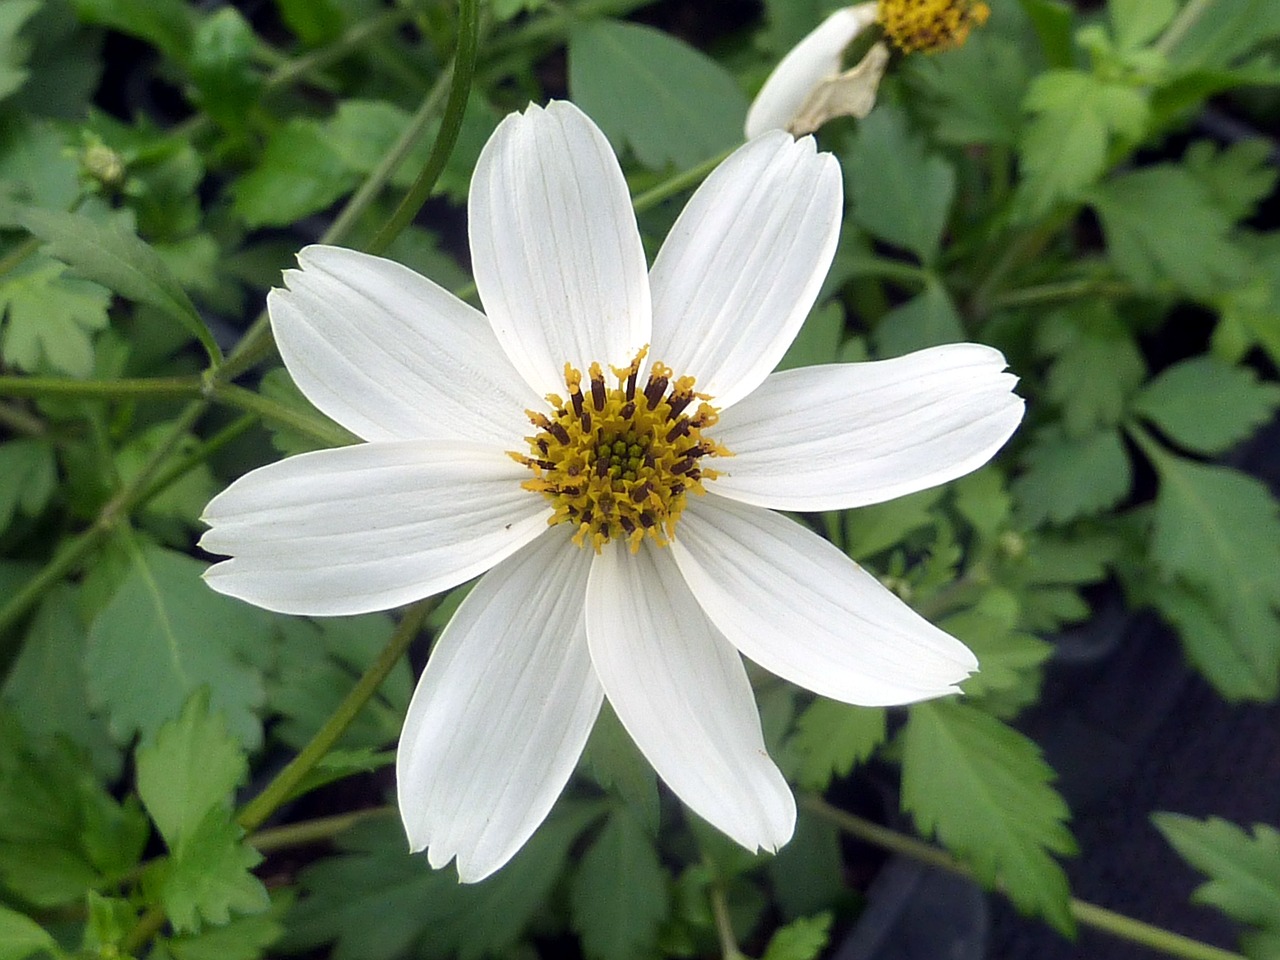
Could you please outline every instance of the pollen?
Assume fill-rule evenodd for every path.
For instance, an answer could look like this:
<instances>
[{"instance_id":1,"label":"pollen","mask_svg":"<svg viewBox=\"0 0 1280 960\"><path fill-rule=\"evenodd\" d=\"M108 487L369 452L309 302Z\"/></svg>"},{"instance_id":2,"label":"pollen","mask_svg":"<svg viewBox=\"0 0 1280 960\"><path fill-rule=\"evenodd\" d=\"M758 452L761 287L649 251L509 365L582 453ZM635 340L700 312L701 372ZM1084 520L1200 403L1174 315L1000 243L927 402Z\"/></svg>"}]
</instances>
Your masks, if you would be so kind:
<instances>
[{"instance_id":1,"label":"pollen","mask_svg":"<svg viewBox=\"0 0 1280 960\"><path fill-rule=\"evenodd\" d=\"M980 0L879 0L878 19L885 33L898 48L907 53L918 51L934 52L960 46L964 43L973 27L984 25L990 14L989 6Z\"/></svg>"},{"instance_id":2,"label":"pollen","mask_svg":"<svg viewBox=\"0 0 1280 960\"><path fill-rule=\"evenodd\" d=\"M585 384L581 372L566 362L564 376L568 396L548 395L549 412L526 411L536 433L526 438L530 453L509 453L534 473L522 486L545 497L555 509L548 523L572 525L574 544L600 552L604 544L615 539L624 540L634 554L647 537L661 547L670 543L688 494L704 495L704 483L719 475L703 463L706 458L732 455L703 432L717 423L718 413L708 395L694 392L694 377L674 377L673 370L661 363L652 364L642 387L639 381L640 368L648 350L645 346L626 368L610 367L617 385L609 386L600 363L592 363Z\"/></svg>"}]
</instances>

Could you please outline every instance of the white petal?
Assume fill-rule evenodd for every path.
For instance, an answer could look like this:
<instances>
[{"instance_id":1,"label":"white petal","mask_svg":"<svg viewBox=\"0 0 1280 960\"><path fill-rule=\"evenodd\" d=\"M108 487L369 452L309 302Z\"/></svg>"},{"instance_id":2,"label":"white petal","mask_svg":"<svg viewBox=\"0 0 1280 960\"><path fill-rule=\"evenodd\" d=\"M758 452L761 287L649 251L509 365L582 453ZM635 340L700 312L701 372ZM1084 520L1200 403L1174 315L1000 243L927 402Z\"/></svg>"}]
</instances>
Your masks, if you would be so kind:
<instances>
[{"instance_id":1,"label":"white petal","mask_svg":"<svg viewBox=\"0 0 1280 960\"><path fill-rule=\"evenodd\" d=\"M691 809L749 850L774 850L786 843L794 830L795 806L791 791L765 749L755 700L740 657L705 618L669 555L647 543L633 556L620 543L612 543L594 561L588 583L586 613L588 643L597 674L621 722L663 780Z\"/></svg>"},{"instance_id":2,"label":"white petal","mask_svg":"<svg viewBox=\"0 0 1280 960\"><path fill-rule=\"evenodd\" d=\"M751 105L745 122L745 135L749 140L770 129L787 130L803 104L818 84L840 73L842 53L854 38L876 20L877 4L873 2L843 8L833 13L786 54L767 79Z\"/></svg>"},{"instance_id":3,"label":"white petal","mask_svg":"<svg viewBox=\"0 0 1280 960\"><path fill-rule=\"evenodd\" d=\"M211 567L204 576L213 589L276 612L312 615L340 615L387 609L434 594L477 576L543 532L551 512L544 498L519 487L529 472L497 450L486 446L418 441L361 444L303 454L251 471L209 502L202 519L211 526L199 543L207 551L234 557Z\"/></svg>"},{"instance_id":4,"label":"white petal","mask_svg":"<svg viewBox=\"0 0 1280 960\"><path fill-rule=\"evenodd\" d=\"M704 181L677 220L660 251L650 275L654 301L652 357L671 366L677 375L695 376L698 390L710 393L718 407L730 406L757 386L783 356L813 304L834 255L842 211L842 185L838 163L832 155L816 153L812 137L795 141L782 131L771 131L739 148Z\"/></svg>"},{"instance_id":5,"label":"white petal","mask_svg":"<svg viewBox=\"0 0 1280 960\"><path fill-rule=\"evenodd\" d=\"M503 353L483 315L429 280L392 261L336 247L309 246L297 255L303 269L284 274L289 289L274 289L267 298L273 332L284 362L301 390L322 411L365 440L413 439L472 440L508 444L526 431L524 410L542 399L527 388Z\"/></svg>"},{"instance_id":6,"label":"white petal","mask_svg":"<svg viewBox=\"0 0 1280 960\"><path fill-rule=\"evenodd\" d=\"M590 119L571 103L553 101L544 109L532 104L524 114L510 114L499 126L480 154L472 181L468 206L471 253L478 290L493 328L512 362L539 395L564 391L564 363L569 362L584 373L592 360L624 367L649 340L651 311L645 260L625 180L608 141Z\"/></svg>"},{"instance_id":7,"label":"white petal","mask_svg":"<svg viewBox=\"0 0 1280 960\"><path fill-rule=\"evenodd\" d=\"M463 602L435 646L410 704L397 753L397 790L400 809L412 850L427 848L430 864L437 869L456 856L459 876L465 882L477 882L500 868L515 854L545 818L575 767L603 700L586 647L583 607L591 555L571 545L568 537L551 532L521 550L486 574Z\"/></svg>"},{"instance_id":8,"label":"white petal","mask_svg":"<svg viewBox=\"0 0 1280 960\"><path fill-rule=\"evenodd\" d=\"M838 549L799 524L776 513L712 497L689 503L681 518L672 552L697 601L719 630L747 657L774 673L812 691L837 700L868 706L910 703L958 691L956 685L977 668L977 660L963 644L926 621Z\"/></svg>"},{"instance_id":9,"label":"white petal","mask_svg":"<svg viewBox=\"0 0 1280 960\"><path fill-rule=\"evenodd\" d=\"M961 477L987 462L1015 430L1023 415L1024 401L1011 392L1018 378L1003 371L1006 361L997 350L977 344L950 344L885 361L819 366L775 373L747 398L722 415L713 435L735 455L714 463L721 475L709 489L721 496L760 506L799 511L842 509L884 501Z\"/></svg>"}]
</instances>

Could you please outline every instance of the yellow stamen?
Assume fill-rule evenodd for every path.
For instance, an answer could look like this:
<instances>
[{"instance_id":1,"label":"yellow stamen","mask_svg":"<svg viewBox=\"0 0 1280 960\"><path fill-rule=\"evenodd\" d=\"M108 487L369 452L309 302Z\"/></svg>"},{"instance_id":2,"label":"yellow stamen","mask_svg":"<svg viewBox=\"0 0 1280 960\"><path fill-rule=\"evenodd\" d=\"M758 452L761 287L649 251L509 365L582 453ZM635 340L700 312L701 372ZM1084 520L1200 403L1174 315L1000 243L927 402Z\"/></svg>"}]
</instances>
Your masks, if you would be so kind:
<instances>
[{"instance_id":1,"label":"yellow stamen","mask_svg":"<svg viewBox=\"0 0 1280 960\"><path fill-rule=\"evenodd\" d=\"M960 46L965 42L972 27L984 25L990 14L990 8L981 0L879 0L878 19L887 37L903 52L934 52Z\"/></svg>"}]
</instances>

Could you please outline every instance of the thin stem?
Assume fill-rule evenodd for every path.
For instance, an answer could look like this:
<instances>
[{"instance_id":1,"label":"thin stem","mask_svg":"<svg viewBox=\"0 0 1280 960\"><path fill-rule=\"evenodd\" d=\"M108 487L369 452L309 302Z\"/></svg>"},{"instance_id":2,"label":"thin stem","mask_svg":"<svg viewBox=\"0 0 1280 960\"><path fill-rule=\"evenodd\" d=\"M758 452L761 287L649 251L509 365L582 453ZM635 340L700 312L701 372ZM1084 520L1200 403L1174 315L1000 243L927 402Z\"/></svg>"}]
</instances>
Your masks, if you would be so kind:
<instances>
[{"instance_id":1,"label":"thin stem","mask_svg":"<svg viewBox=\"0 0 1280 960\"><path fill-rule=\"evenodd\" d=\"M1133 293L1132 288L1127 283L1099 278L1078 278L1026 287L994 295L990 301L990 309L996 309L1027 306L1077 299L1090 296L1121 297Z\"/></svg>"},{"instance_id":2,"label":"thin stem","mask_svg":"<svg viewBox=\"0 0 1280 960\"><path fill-rule=\"evenodd\" d=\"M1069 905L1072 914L1080 924L1185 960L1246 960L1243 956L1122 915L1088 902L1073 898ZM883 848L958 875L973 878L972 872L941 849L839 809L815 795L802 795L799 802L808 809L850 835Z\"/></svg>"},{"instance_id":3,"label":"thin stem","mask_svg":"<svg viewBox=\"0 0 1280 960\"><path fill-rule=\"evenodd\" d=\"M157 496L178 479L253 428L259 421L259 416L247 414L236 420L203 443L196 446L174 464L157 476L143 494L140 502L147 502Z\"/></svg>"},{"instance_id":4,"label":"thin stem","mask_svg":"<svg viewBox=\"0 0 1280 960\"><path fill-rule=\"evenodd\" d=\"M314 71L319 71L340 60L368 40L394 28L412 18L413 10L407 8L392 10L350 28L332 44L279 64L264 81L264 87L269 90L288 84Z\"/></svg>"},{"instance_id":5,"label":"thin stem","mask_svg":"<svg viewBox=\"0 0 1280 960\"><path fill-rule=\"evenodd\" d=\"M336 424L319 419L302 410L284 405L260 393L232 384L214 382L209 388L210 396L217 401L256 415L263 419L270 420L314 439L326 447L349 445L356 438Z\"/></svg>"},{"instance_id":6,"label":"thin stem","mask_svg":"<svg viewBox=\"0 0 1280 960\"><path fill-rule=\"evenodd\" d=\"M721 951L722 960L747 960L739 946L733 929L726 896L723 887L718 883L714 883L709 890L709 898Z\"/></svg>"},{"instance_id":7,"label":"thin stem","mask_svg":"<svg viewBox=\"0 0 1280 960\"><path fill-rule=\"evenodd\" d=\"M449 95L441 125L431 152L421 172L388 221L366 247L368 253L381 254L402 230L412 222L429 196L455 147L461 128L475 68L479 33L478 0L458 0L458 36Z\"/></svg>"},{"instance_id":8,"label":"thin stem","mask_svg":"<svg viewBox=\"0 0 1280 960\"><path fill-rule=\"evenodd\" d=\"M395 813L396 807L385 805L339 814L261 830L249 836L246 841L262 854L313 843L324 842L365 820Z\"/></svg>"},{"instance_id":9,"label":"thin stem","mask_svg":"<svg viewBox=\"0 0 1280 960\"><path fill-rule=\"evenodd\" d=\"M387 645L315 735L263 790L239 811L236 820L248 833L254 831L280 806L289 799L308 774L336 743L396 665L420 630L427 616L437 603L436 598L429 598L413 605L406 610Z\"/></svg>"},{"instance_id":10,"label":"thin stem","mask_svg":"<svg viewBox=\"0 0 1280 960\"><path fill-rule=\"evenodd\" d=\"M987 274L977 286L969 300L967 314L970 319L981 320L989 314L995 296L1009 274L1020 265L1035 258L1056 234L1074 218L1077 208L1073 206L1050 216L1024 231L1012 240Z\"/></svg>"},{"instance_id":11,"label":"thin stem","mask_svg":"<svg viewBox=\"0 0 1280 960\"><path fill-rule=\"evenodd\" d=\"M1214 0L1189 0L1174 19L1154 46L1155 51L1164 56L1168 56L1181 41L1194 25L1213 4Z\"/></svg>"},{"instance_id":12,"label":"thin stem","mask_svg":"<svg viewBox=\"0 0 1280 960\"><path fill-rule=\"evenodd\" d=\"M49 396L108 399L129 398L197 398L204 392L200 376L181 376L146 378L129 378L106 380L83 380L71 378L19 376L0 376L0 396L23 397L44 397Z\"/></svg>"},{"instance_id":13,"label":"thin stem","mask_svg":"<svg viewBox=\"0 0 1280 960\"><path fill-rule=\"evenodd\" d=\"M128 957L133 956L163 928L166 917L164 911L157 907L150 907L122 940L119 947L120 955Z\"/></svg>"},{"instance_id":14,"label":"thin stem","mask_svg":"<svg viewBox=\"0 0 1280 960\"><path fill-rule=\"evenodd\" d=\"M633 198L632 205L637 213L650 209L670 197L698 184L718 166L732 151L726 150L685 171L676 174Z\"/></svg>"},{"instance_id":15,"label":"thin stem","mask_svg":"<svg viewBox=\"0 0 1280 960\"><path fill-rule=\"evenodd\" d=\"M17 244L6 254L0 258L0 276L7 274L14 269L28 257L39 249L41 241L34 237L28 237Z\"/></svg>"}]
</instances>

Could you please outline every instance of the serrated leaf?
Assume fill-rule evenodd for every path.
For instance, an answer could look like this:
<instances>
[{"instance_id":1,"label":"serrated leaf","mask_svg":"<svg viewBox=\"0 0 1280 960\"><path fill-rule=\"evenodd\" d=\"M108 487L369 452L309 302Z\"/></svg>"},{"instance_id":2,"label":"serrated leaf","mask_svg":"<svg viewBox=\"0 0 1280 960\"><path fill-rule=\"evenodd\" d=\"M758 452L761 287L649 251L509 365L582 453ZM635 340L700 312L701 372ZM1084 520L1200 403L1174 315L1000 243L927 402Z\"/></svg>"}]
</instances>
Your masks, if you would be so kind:
<instances>
[{"instance_id":1,"label":"serrated leaf","mask_svg":"<svg viewBox=\"0 0 1280 960\"><path fill-rule=\"evenodd\" d=\"M1270 195L1280 177L1280 172L1271 161L1272 145L1267 139L1261 138L1241 140L1220 149L1211 141L1203 140L1193 143L1184 156L1184 166L1207 190L1214 206L1233 222L1246 218L1253 213L1259 203Z\"/></svg>"},{"instance_id":2,"label":"serrated leaf","mask_svg":"<svg viewBox=\"0 0 1280 960\"><path fill-rule=\"evenodd\" d=\"M49 253L70 266L79 274L129 299L156 307L177 322L202 344L212 362L220 362L222 352L185 291L155 250L135 234L121 229L114 223L102 224L82 215L25 207L17 216L24 227L47 244Z\"/></svg>"},{"instance_id":3,"label":"serrated leaf","mask_svg":"<svg viewBox=\"0 0 1280 960\"><path fill-rule=\"evenodd\" d=\"M1029 78L1029 70L1024 55L1011 40L987 31L975 31L961 48L942 51L930 56L905 58L902 65L909 83L924 95L929 117L934 121L934 136L941 142L959 145L990 144L1014 145L1023 122L1021 104Z\"/></svg>"},{"instance_id":4,"label":"serrated leaf","mask_svg":"<svg viewBox=\"0 0 1280 960\"><path fill-rule=\"evenodd\" d=\"M1237 921L1280 932L1280 831L1266 824L1254 824L1252 835L1229 821L1213 816L1203 821L1179 814L1160 812L1152 814L1152 821L1166 839L1189 864L1209 876L1209 880L1191 895L1194 902L1211 905Z\"/></svg>"},{"instance_id":5,"label":"serrated leaf","mask_svg":"<svg viewBox=\"0 0 1280 960\"><path fill-rule=\"evenodd\" d=\"M905 113L883 103L859 124L857 135L847 157L845 168L853 218L869 232L888 243L912 251L922 262L930 263L936 258L955 190L955 172L942 156L929 153L925 141L910 129Z\"/></svg>"},{"instance_id":6,"label":"serrated leaf","mask_svg":"<svg viewBox=\"0 0 1280 960\"><path fill-rule=\"evenodd\" d=\"M152 743L140 746L136 757L138 794L170 849L180 848L187 837L192 836L211 809L229 810L231 792L247 775L247 762L240 746L228 733L224 719L219 715L210 713L208 691L201 689L189 698L180 716L161 727Z\"/></svg>"},{"instance_id":7,"label":"serrated leaf","mask_svg":"<svg viewBox=\"0 0 1280 960\"><path fill-rule=\"evenodd\" d=\"M995 693L1007 694L1014 689L1022 693L1013 700L1019 706L1032 702L1039 689L1039 669L1052 653L1052 645L1031 634L1015 629L1020 611L1017 599L1005 591L993 590L985 594L978 605L945 618L937 625L966 644L979 660L979 671L963 681L962 688L967 695L980 697ZM1010 600L1010 609L996 612L994 608L1000 600Z\"/></svg>"},{"instance_id":8,"label":"serrated leaf","mask_svg":"<svg viewBox=\"0 0 1280 960\"><path fill-rule=\"evenodd\" d=\"M1176 363L1144 386L1134 399L1133 410L1151 419L1174 443L1191 451L1207 454L1221 453L1243 440L1273 417L1280 404L1280 385L1260 381L1256 373L1249 368L1230 365L1208 354Z\"/></svg>"},{"instance_id":9,"label":"serrated leaf","mask_svg":"<svg viewBox=\"0 0 1280 960\"><path fill-rule=\"evenodd\" d=\"M1161 586L1153 598L1157 609L1176 628L1187 658L1226 700L1234 702L1242 700L1269 701L1276 696L1280 674L1280 621L1272 611L1255 605L1228 616L1206 592L1181 581Z\"/></svg>"},{"instance_id":10,"label":"serrated leaf","mask_svg":"<svg viewBox=\"0 0 1280 960\"><path fill-rule=\"evenodd\" d=\"M847 776L856 764L865 761L886 738L886 714L884 708L856 706L820 698L804 710L797 719L795 732L788 741L785 753L796 758L795 770L789 772L800 786L812 790L824 790L833 778Z\"/></svg>"},{"instance_id":11,"label":"serrated leaf","mask_svg":"<svg viewBox=\"0 0 1280 960\"><path fill-rule=\"evenodd\" d=\"M1023 107L1034 115L1020 141L1019 148L1025 172L1020 189L1021 213L1028 218L1039 216L1057 201L1073 198L1101 176L1107 166L1108 151L1114 141L1137 142L1142 136L1150 112L1144 95L1133 87L1070 69L1057 69L1041 74L1030 83Z\"/></svg>"},{"instance_id":12,"label":"serrated leaf","mask_svg":"<svg viewBox=\"0 0 1280 960\"><path fill-rule=\"evenodd\" d=\"M87 377L93 370L93 333L106 327L110 292L97 284L69 275L63 265L46 257L36 256L29 259L0 280L0 315L5 316L3 354L5 362L28 372L41 372L45 367L77 377Z\"/></svg>"},{"instance_id":13,"label":"serrated leaf","mask_svg":"<svg viewBox=\"0 0 1280 960\"><path fill-rule=\"evenodd\" d=\"M1184 168L1167 163L1125 173L1108 180L1088 191L1087 198L1098 212L1106 236L1108 254L1119 271L1131 279L1140 290L1153 291L1162 280L1195 297L1208 299L1221 289L1247 277L1252 265L1241 249L1228 239L1233 221L1215 205L1205 186Z\"/></svg>"},{"instance_id":14,"label":"serrated leaf","mask_svg":"<svg viewBox=\"0 0 1280 960\"><path fill-rule=\"evenodd\" d=\"M1054 358L1046 376L1048 396L1062 409L1064 430L1071 436L1083 436L1101 427L1110 427L1120 423L1126 411L1128 398L1145 377L1146 365L1134 339L1108 305L1098 305L1069 313L1059 312L1046 319L1037 333L1036 346L1039 351Z\"/></svg>"},{"instance_id":15,"label":"serrated leaf","mask_svg":"<svg viewBox=\"0 0 1280 960\"><path fill-rule=\"evenodd\" d=\"M1038 526L1047 520L1059 523L1098 513L1115 505L1128 494L1132 484L1132 466L1118 430L1105 430L1080 438L1067 438L1055 424L1037 431L1021 459L1023 470L1012 482L1011 490L1018 504L1018 511L1024 523L1030 527Z\"/></svg>"},{"instance_id":16,"label":"serrated leaf","mask_svg":"<svg viewBox=\"0 0 1280 960\"><path fill-rule=\"evenodd\" d=\"M327 208L354 187L357 177L328 141L323 124L304 118L294 118L275 130L270 137L257 166L238 180L232 187L232 207L250 228L288 225L303 217Z\"/></svg>"},{"instance_id":17,"label":"serrated leaf","mask_svg":"<svg viewBox=\"0 0 1280 960\"><path fill-rule=\"evenodd\" d=\"M1083 533L1076 531L1066 538L1046 533L1039 535L1029 546L1025 561L1025 582L1035 585L1046 584L1086 584L1101 581L1107 577L1109 566L1120 553L1122 544L1118 537L1104 533Z\"/></svg>"},{"instance_id":18,"label":"serrated leaf","mask_svg":"<svg viewBox=\"0 0 1280 960\"><path fill-rule=\"evenodd\" d=\"M893 357L940 344L962 342L967 339L963 322L946 288L930 276L920 293L886 313L877 323L873 334L878 356Z\"/></svg>"},{"instance_id":19,"label":"serrated leaf","mask_svg":"<svg viewBox=\"0 0 1280 960\"><path fill-rule=\"evenodd\" d=\"M1055 775L1041 757L1039 748L1017 731L973 707L955 701L936 701L912 706L903 741L903 803L924 835L932 835L972 867L979 880L989 888L998 883L1021 912L1038 914L1059 931L1070 935L1075 928L1066 876L1050 854L1072 855L1077 846L1065 823L1070 814L1064 801L1051 785Z\"/></svg>"},{"instance_id":20,"label":"serrated leaf","mask_svg":"<svg viewBox=\"0 0 1280 960\"><path fill-rule=\"evenodd\" d=\"M775 932L765 949L762 960L812 960L822 952L829 941L832 918L832 913L823 913L816 916L797 919Z\"/></svg>"},{"instance_id":21,"label":"serrated leaf","mask_svg":"<svg viewBox=\"0 0 1280 960\"><path fill-rule=\"evenodd\" d=\"M210 928L193 935L168 939L165 945L176 960L260 960L267 948L280 938L285 930L278 915L281 911L278 902L270 911L254 915L239 917L222 926Z\"/></svg>"},{"instance_id":22,"label":"serrated leaf","mask_svg":"<svg viewBox=\"0 0 1280 960\"><path fill-rule=\"evenodd\" d=\"M652 767L640 752L607 701L603 705L582 756L581 766L602 788L613 791L631 807L650 834L657 835L660 811L656 777Z\"/></svg>"},{"instance_id":23,"label":"serrated leaf","mask_svg":"<svg viewBox=\"0 0 1280 960\"><path fill-rule=\"evenodd\" d=\"M249 749L261 744L261 722L256 713L264 699L261 677L251 663L254 650L270 641L271 616L210 590L200 578L206 564L172 551L148 547L131 551L132 566L128 576L91 625L86 663L91 696L108 710L113 730L122 741L138 732L146 740L152 738L165 722L179 715L188 696L206 684L210 689L213 708L224 713L234 735ZM138 670L138 664L148 664L148 670Z\"/></svg>"},{"instance_id":24,"label":"serrated leaf","mask_svg":"<svg viewBox=\"0 0 1280 960\"><path fill-rule=\"evenodd\" d=\"M595 960L642 960L655 954L660 930L670 914L670 902L667 887L669 877L659 861L651 836L625 807L615 809L582 858L571 887L570 904L573 927L581 937L583 952Z\"/></svg>"},{"instance_id":25,"label":"serrated leaf","mask_svg":"<svg viewBox=\"0 0 1280 960\"><path fill-rule=\"evenodd\" d=\"M645 25L601 19L577 23L571 27L568 50L570 95L599 125L620 153L628 146L642 165L657 170L670 166L689 167L741 142L747 102L732 75L715 61L672 36Z\"/></svg>"},{"instance_id":26,"label":"serrated leaf","mask_svg":"<svg viewBox=\"0 0 1280 960\"><path fill-rule=\"evenodd\" d=\"M209 810L201 821L184 836L161 871L160 896L166 912L176 931L183 933L196 932L203 924L224 925L230 921L232 914L256 914L266 910L271 905L265 886L249 871L263 859L258 853L242 841L243 830L231 821L228 809L216 808Z\"/></svg>"},{"instance_id":27,"label":"serrated leaf","mask_svg":"<svg viewBox=\"0 0 1280 960\"><path fill-rule=\"evenodd\" d=\"M0 960L24 960L37 952L58 953L57 944L52 935L28 916L6 906L0 905Z\"/></svg>"}]
</instances>

